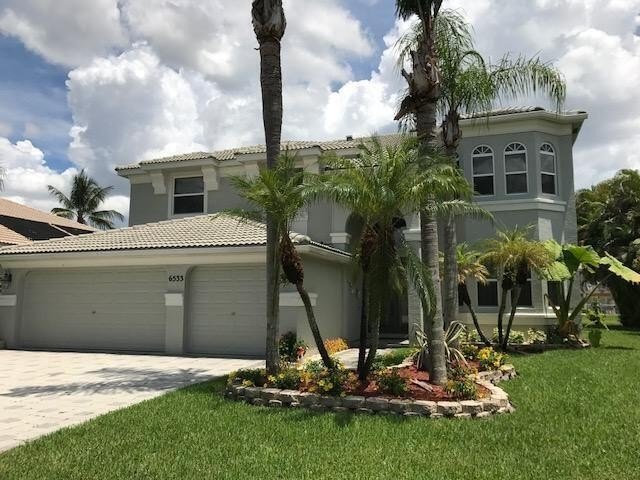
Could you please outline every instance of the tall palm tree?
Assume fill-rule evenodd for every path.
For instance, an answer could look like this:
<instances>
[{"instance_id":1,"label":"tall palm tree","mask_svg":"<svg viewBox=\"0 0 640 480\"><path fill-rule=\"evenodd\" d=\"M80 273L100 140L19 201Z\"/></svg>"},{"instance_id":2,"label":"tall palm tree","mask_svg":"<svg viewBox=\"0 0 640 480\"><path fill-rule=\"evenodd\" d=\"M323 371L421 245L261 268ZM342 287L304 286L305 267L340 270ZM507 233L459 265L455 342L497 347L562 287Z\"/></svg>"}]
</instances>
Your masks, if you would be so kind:
<instances>
[{"instance_id":1,"label":"tall palm tree","mask_svg":"<svg viewBox=\"0 0 640 480\"><path fill-rule=\"evenodd\" d=\"M537 56L532 58L504 56L497 64L490 64L475 48L471 26L459 12L444 9L435 20L435 46L440 74L440 96L437 103L437 111L442 120L440 135L446 153L453 161L463 134L460 124L462 115L480 112L489 113L497 101L504 99L515 99L535 93L545 93L558 111L566 98L566 83L560 71L552 65L544 62ZM454 216L449 215L444 218L443 239L445 256L443 282L444 297L443 306L445 324L454 321L457 315L456 280L456 250L457 236ZM409 52L421 42L423 28L419 21L416 25L399 40L400 57L403 61L409 57Z\"/></svg>"},{"instance_id":2,"label":"tall palm tree","mask_svg":"<svg viewBox=\"0 0 640 480\"><path fill-rule=\"evenodd\" d=\"M364 380L369 372L379 344L379 331L381 320L387 316L392 292L405 290L410 284L419 295L424 310L430 317L435 306L435 295L430 276L415 253L410 249L398 229L399 219L418 210L424 203L424 198L455 188L461 180L459 174L448 165L434 164L426 171L421 169L420 151L415 138L406 138L397 145L384 146L379 139L374 137L360 147L361 152L356 160L329 155L325 159L330 171L308 190L308 194L313 198L324 198L334 201L360 217L363 223L363 229L355 257L363 272L364 282L367 293L367 314L370 335L366 345L359 345L362 358L368 345L370 351L359 369L359 378Z\"/></svg>"},{"instance_id":3,"label":"tall palm tree","mask_svg":"<svg viewBox=\"0 0 640 480\"><path fill-rule=\"evenodd\" d=\"M507 348L510 334L522 289L528 282L531 272L541 273L554 262L554 257L542 243L530 240L529 235L531 228L516 228L498 231L496 237L486 242L486 252L479 258L482 262L490 264L498 271L502 290L498 316L498 338L503 350ZM511 308L506 332L503 328L503 319L506 309L507 297L510 293Z\"/></svg>"},{"instance_id":4,"label":"tall palm tree","mask_svg":"<svg viewBox=\"0 0 640 480\"><path fill-rule=\"evenodd\" d=\"M232 177L232 183L239 193L243 197L262 214L268 215L275 221L279 236L277 254L285 276L289 282L295 286L305 307L308 321L317 348L325 365L329 368L333 368L333 363L330 358L323 341L314 313L309 295L304 285L304 270L302 260L291 239L291 226L302 208L306 205L307 198L304 194L304 174L295 168L295 157L286 153L281 155L277 164L274 169L261 169L259 174L256 178ZM245 218L253 218L252 212L235 212Z\"/></svg>"},{"instance_id":5,"label":"tall palm tree","mask_svg":"<svg viewBox=\"0 0 640 480\"><path fill-rule=\"evenodd\" d=\"M486 284L489 277L489 271L485 265L479 261L481 253L470 249L469 245L465 243L457 244L456 252L457 262L457 278L459 297L470 312L476 330L481 340L485 345L490 346L491 344L484 334L481 328L475 311L472 305L467 285L467 281L471 279L483 285Z\"/></svg>"},{"instance_id":6,"label":"tall palm tree","mask_svg":"<svg viewBox=\"0 0 640 480\"><path fill-rule=\"evenodd\" d=\"M411 66L410 73L403 67L400 72L408 84L408 94L404 99L396 116L397 121L409 116L414 118L418 137L424 149L431 148L435 135L437 102L441 93L441 81L437 58L435 24L444 0L396 0L397 16L406 20L416 14L422 34L416 46L408 50ZM427 198L420 212L421 240L421 254L423 262L430 272L435 298L435 308L428 312L423 310L424 330L431 344L429 350L430 378L435 384L444 384L447 379L445 339L440 286L438 232L436 217L426 207L436 201L432 198Z\"/></svg>"},{"instance_id":7,"label":"tall palm tree","mask_svg":"<svg viewBox=\"0 0 640 480\"><path fill-rule=\"evenodd\" d=\"M77 174L73 178L71 191L69 196L53 186L48 185L48 192L60 203L61 207L51 209L51 213L65 218L74 219L79 223L86 224L103 230L114 229L114 220L123 221L125 216L114 210L99 210L114 186L100 187L97 181L87 175L83 169Z\"/></svg>"},{"instance_id":8,"label":"tall palm tree","mask_svg":"<svg viewBox=\"0 0 640 480\"><path fill-rule=\"evenodd\" d=\"M259 46L261 71L260 76L267 162L267 168L274 168L280 154L283 110L282 93L281 44L286 28L286 21L281 0L252 0L252 23ZM278 339L279 323L279 264L277 252L278 233L275 220L267 216L267 269L267 303L266 366L268 373L276 373L279 367Z\"/></svg>"}]
</instances>

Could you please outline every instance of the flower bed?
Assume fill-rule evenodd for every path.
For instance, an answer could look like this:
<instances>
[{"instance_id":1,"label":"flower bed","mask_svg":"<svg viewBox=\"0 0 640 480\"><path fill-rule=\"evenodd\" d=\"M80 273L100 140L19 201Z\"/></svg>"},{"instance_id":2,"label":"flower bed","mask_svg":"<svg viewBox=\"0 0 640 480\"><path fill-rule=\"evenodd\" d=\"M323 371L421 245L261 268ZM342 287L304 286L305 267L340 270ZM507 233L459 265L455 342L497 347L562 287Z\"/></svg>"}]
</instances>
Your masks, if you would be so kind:
<instances>
[{"instance_id":1,"label":"flower bed","mask_svg":"<svg viewBox=\"0 0 640 480\"><path fill-rule=\"evenodd\" d=\"M409 391L405 397L386 395L382 395L373 391L366 392L371 383L359 394L323 395L319 393L290 389L283 389L268 387L248 386L240 378L232 379L224 393L227 398L260 406L298 408L307 408L316 412L328 411L388 415L401 415L407 417L422 417L439 418L444 417L467 418L485 418L495 414L509 413L514 410L506 393L495 384L511 378L516 374L513 365L505 365L497 370L481 372L473 376L473 380L480 388L481 396L476 400L455 400L451 399L433 400L414 398L413 392ZM406 370L414 367L401 366L400 370Z\"/></svg>"}]
</instances>

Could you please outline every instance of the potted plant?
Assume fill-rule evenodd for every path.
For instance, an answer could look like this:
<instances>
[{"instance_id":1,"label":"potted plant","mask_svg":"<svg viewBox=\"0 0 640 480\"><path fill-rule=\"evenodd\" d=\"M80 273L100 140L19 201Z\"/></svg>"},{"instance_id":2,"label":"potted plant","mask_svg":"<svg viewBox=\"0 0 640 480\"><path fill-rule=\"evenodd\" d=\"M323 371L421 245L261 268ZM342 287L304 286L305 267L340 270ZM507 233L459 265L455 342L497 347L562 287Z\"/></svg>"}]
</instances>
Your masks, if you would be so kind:
<instances>
[{"instance_id":1,"label":"potted plant","mask_svg":"<svg viewBox=\"0 0 640 480\"><path fill-rule=\"evenodd\" d=\"M604 330L609 330L605 322L605 315L597 302L593 302L590 308L585 309L583 315L586 321L587 327L589 327L589 331L588 335L589 341L594 348L598 348L600 346Z\"/></svg>"}]
</instances>

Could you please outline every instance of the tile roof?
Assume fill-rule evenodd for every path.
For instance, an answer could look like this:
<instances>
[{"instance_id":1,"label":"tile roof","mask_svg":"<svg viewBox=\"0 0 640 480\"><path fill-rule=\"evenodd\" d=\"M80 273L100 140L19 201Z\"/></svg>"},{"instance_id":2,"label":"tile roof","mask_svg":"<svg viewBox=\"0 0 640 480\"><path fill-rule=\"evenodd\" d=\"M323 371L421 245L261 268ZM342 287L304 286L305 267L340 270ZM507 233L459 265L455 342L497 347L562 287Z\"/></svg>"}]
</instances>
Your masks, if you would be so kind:
<instances>
[{"instance_id":1,"label":"tile roof","mask_svg":"<svg viewBox=\"0 0 640 480\"><path fill-rule=\"evenodd\" d=\"M15 245L20 245L25 244L30 242L31 240L8 228L3 225L0 225L0 244Z\"/></svg>"},{"instance_id":2,"label":"tile roof","mask_svg":"<svg viewBox=\"0 0 640 480\"><path fill-rule=\"evenodd\" d=\"M81 224L75 221L58 216L29 207L9 200L5 198L0 198L0 216L5 216L17 218L54 225L62 228L66 227L88 231L95 231L95 229L89 226Z\"/></svg>"},{"instance_id":3,"label":"tile roof","mask_svg":"<svg viewBox=\"0 0 640 480\"><path fill-rule=\"evenodd\" d=\"M212 247L257 246L266 245L266 227L262 223L245 220L226 214L218 213L170 220L70 237L34 242L25 245L0 248L0 257L8 255L47 253L112 251ZM308 236L292 233L292 240L298 244L310 244L345 255L346 253L332 247L311 241Z\"/></svg>"}]
</instances>

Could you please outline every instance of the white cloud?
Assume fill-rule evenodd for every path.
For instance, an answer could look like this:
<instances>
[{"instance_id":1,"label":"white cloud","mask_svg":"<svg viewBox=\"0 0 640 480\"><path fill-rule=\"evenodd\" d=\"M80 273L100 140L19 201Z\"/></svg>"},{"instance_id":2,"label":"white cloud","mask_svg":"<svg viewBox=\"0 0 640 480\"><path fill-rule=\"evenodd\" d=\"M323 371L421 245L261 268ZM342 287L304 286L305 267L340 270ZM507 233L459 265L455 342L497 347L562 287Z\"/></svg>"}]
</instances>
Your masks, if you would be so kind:
<instances>
[{"instance_id":1,"label":"white cloud","mask_svg":"<svg viewBox=\"0 0 640 480\"><path fill-rule=\"evenodd\" d=\"M78 172L74 169L68 169L61 173L49 168L44 161L44 153L28 140L17 141L15 144L0 136L0 156L4 173L4 183L3 196L18 202L32 206L47 211L56 206L56 202L48 194L47 186L52 185L57 188L66 191L70 188L72 176Z\"/></svg>"},{"instance_id":2,"label":"white cloud","mask_svg":"<svg viewBox=\"0 0 640 480\"><path fill-rule=\"evenodd\" d=\"M117 0L67 0L63 2L58 0L4 0L0 12L0 33L17 37L30 49L40 54L53 63L74 66L90 61L93 57L109 53L113 48L122 47L128 42L120 17Z\"/></svg>"}]
</instances>

